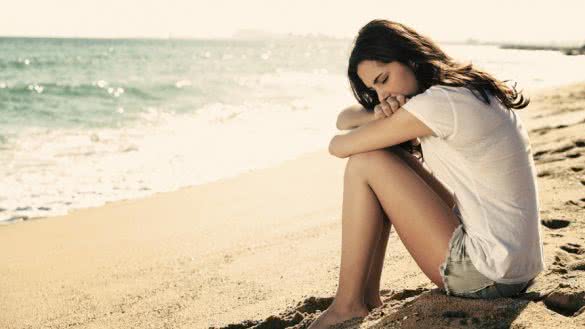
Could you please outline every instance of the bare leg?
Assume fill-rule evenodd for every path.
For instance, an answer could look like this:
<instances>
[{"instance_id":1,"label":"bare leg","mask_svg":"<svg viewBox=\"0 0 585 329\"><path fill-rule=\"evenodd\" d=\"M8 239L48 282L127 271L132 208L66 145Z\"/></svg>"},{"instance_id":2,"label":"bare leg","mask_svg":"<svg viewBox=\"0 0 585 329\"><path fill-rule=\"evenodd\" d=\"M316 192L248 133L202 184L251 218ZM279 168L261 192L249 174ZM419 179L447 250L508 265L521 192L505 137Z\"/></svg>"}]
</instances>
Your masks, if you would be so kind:
<instances>
[{"instance_id":1,"label":"bare leg","mask_svg":"<svg viewBox=\"0 0 585 329\"><path fill-rule=\"evenodd\" d=\"M308 328L313 329L324 328L353 317L367 315L367 310L364 301L368 275L374 261L374 249L381 238L383 226L383 218L380 208L380 204L388 216L405 246L425 275L440 288L443 288L438 266L444 261L449 240L459 221L445 202L417 173L395 154L382 150L377 150L351 156L347 165L344 180L344 191L342 215L342 256L340 270L339 286L333 304Z\"/></svg>"},{"instance_id":2,"label":"bare leg","mask_svg":"<svg viewBox=\"0 0 585 329\"><path fill-rule=\"evenodd\" d=\"M425 275L440 288L444 288L439 271L440 264L444 261L449 240L453 232L460 222L444 199L430 186L426 180L422 177L397 154L383 150L374 151L357 154L351 157L357 162L355 166L360 168L366 177L368 184L374 192L385 212L391 220L392 225L407 249Z\"/></svg>"},{"instance_id":3,"label":"bare leg","mask_svg":"<svg viewBox=\"0 0 585 329\"><path fill-rule=\"evenodd\" d=\"M316 320L312 323L309 329L321 329L354 317L365 316L369 313L364 301L366 286L366 281L374 253L374 249L380 240L383 227L383 215L376 196L367 183L364 176L351 166L350 160L347 165L344 177L344 184L342 214L342 238L341 259L339 283L335 299L330 307Z\"/></svg>"},{"instance_id":4,"label":"bare leg","mask_svg":"<svg viewBox=\"0 0 585 329\"><path fill-rule=\"evenodd\" d=\"M383 228L374 253L366 284L364 301L369 311L383 305L380 295L380 287L385 255L391 228L391 222L383 212Z\"/></svg>"},{"instance_id":5,"label":"bare leg","mask_svg":"<svg viewBox=\"0 0 585 329\"><path fill-rule=\"evenodd\" d=\"M380 297L380 287L386 249L392 225L391 221L387 216L385 212L380 208L383 218L384 227L380 238L375 249L371 267L369 271L366 287L364 302L370 311L375 308L382 306L383 304ZM431 174L427 171L416 157L398 147L390 147L382 150L391 152L397 155L408 165L451 207L455 204L453 197L447 188Z\"/></svg>"}]
</instances>

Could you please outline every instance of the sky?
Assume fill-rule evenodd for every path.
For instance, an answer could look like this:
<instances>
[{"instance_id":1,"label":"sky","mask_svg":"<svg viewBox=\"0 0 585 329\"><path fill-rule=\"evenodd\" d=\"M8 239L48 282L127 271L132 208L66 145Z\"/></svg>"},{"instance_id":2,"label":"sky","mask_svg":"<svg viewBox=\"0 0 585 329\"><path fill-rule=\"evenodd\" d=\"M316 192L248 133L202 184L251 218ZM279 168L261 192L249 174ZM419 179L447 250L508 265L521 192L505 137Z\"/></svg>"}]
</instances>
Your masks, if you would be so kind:
<instances>
[{"instance_id":1,"label":"sky","mask_svg":"<svg viewBox=\"0 0 585 329\"><path fill-rule=\"evenodd\" d=\"M361 26L373 19L382 18L401 22L438 41L463 41L471 38L483 41L500 41L524 43L566 43L585 44L585 25L582 20L585 9L585 0L559 0L555 1L519 0L466 1L460 0L426 1L328 0L212 0L102 0L98 1L78 0L41 0L13 1L0 0L2 4L0 15L0 36L88 37L111 38L145 37L150 38L226 38L241 34L237 31L250 30L281 34L318 34L344 38L353 38Z\"/></svg>"}]
</instances>

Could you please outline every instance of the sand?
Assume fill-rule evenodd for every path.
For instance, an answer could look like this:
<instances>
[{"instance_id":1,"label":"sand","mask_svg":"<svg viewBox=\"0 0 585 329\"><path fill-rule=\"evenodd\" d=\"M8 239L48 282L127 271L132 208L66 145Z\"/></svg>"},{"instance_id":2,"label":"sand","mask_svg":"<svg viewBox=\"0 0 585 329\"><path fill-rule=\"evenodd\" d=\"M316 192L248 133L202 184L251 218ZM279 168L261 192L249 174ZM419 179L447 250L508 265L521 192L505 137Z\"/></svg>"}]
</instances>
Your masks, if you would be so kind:
<instances>
[{"instance_id":1,"label":"sand","mask_svg":"<svg viewBox=\"0 0 585 329\"><path fill-rule=\"evenodd\" d=\"M342 180L346 159L338 159L321 150L271 168L252 171L237 177L141 199L111 203L101 207L75 211L66 216L32 220L0 227L0 328L305 328L331 301L336 289L340 261ZM393 230L390 237L382 280L383 307L374 310L368 317L344 324L346 328L585 328L585 83L536 92L529 108L519 111L529 131L537 168L545 255L547 266L524 295L514 299L476 300L445 296L421 272Z\"/></svg>"}]
</instances>

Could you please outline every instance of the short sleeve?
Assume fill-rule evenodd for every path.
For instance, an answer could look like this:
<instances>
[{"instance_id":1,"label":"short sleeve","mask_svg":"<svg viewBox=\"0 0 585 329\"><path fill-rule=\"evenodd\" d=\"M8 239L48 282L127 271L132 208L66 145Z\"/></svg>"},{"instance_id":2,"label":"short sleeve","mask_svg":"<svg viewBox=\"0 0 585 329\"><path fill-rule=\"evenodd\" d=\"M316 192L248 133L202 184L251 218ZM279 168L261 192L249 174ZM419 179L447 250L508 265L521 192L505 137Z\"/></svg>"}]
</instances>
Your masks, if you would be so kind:
<instances>
[{"instance_id":1,"label":"short sleeve","mask_svg":"<svg viewBox=\"0 0 585 329\"><path fill-rule=\"evenodd\" d=\"M437 137L444 139L450 139L454 134L456 130L456 120L452 102L447 91L439 86L434 86L429 88L424 92L415 96L406 102L402 107L421 121L431 129Z\"/></svg>"}]
</instances>

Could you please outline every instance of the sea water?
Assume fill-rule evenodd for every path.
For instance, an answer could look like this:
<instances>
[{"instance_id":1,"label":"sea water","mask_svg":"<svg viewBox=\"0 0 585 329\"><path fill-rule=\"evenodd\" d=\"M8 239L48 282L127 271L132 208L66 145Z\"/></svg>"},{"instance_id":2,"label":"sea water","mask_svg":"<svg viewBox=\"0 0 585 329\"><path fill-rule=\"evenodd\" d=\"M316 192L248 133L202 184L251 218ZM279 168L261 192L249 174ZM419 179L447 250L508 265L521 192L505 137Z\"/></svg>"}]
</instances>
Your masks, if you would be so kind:
<instances>
[{"instance_id":1,"label":"sea water","mask_svg":"<svg viewBox=\"0 0 585 329\"><path fill-rule=\"evenodd\" d=\"M354 102L346 76L347 62L352 40L321 37L290 37L265 39L179 40L141 40L14 38L0 38L0 223L65 214L71 209L97 206L109 201L133 198L230 177L246 171L272 166L310 151L326 148L331 137L336 134L335 122L338 112ZM502 50L495 46L442 45L448 54L463 61L470 61L501 79L514 79L522 87L530 89L560 85L582 80L585 75L585 56L568 56L551 51Z\"/></svg>"}]
</instances>

